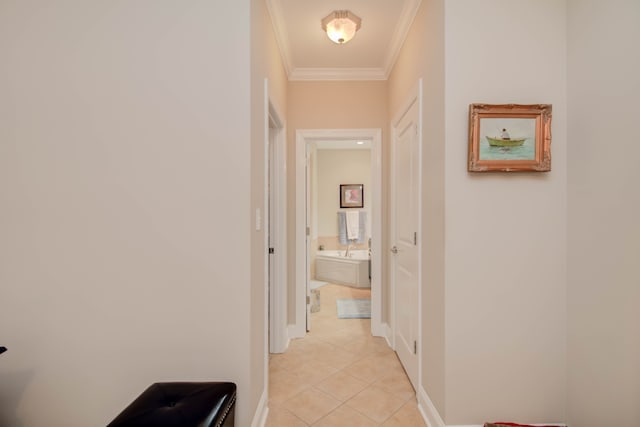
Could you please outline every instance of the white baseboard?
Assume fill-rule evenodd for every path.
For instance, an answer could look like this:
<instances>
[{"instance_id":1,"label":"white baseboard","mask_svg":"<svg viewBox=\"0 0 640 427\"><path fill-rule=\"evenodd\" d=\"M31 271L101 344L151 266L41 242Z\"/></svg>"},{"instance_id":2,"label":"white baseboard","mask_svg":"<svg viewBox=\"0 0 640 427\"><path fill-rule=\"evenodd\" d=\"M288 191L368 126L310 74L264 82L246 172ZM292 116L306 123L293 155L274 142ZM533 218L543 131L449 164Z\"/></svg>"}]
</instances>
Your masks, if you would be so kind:
<instances>
[{"instance_id":1,"label":"white baseboard","mask_svg":"<svg viewBox=\"0 0 640 427\"><path fill-rule=\"evenodd\" d=\"M382 335L385 339L390 348L394 348L393 344L392 333L391 327L390 327L388 323L382 323L381 325L382 331Z\"/></svg>"},{"instance_id":2,"label":"white baseboard","mask_svg":"<svg viewBox=\"0 0 640 427\"><path fill-rule=\"evenodd\" d=\"M447 427L442 419L435 406L429 397L425 389L420 385L418 396L418 408L424 419L428 427Z\"/></svg>"},{"instance_id":3,"label":"white baseboard","mask_svg":"<svg viewBox=\"0 0 640 427\"><path fill-rule=\"evenodd\" d=\"M289 345L290 339L288 338L289 332L288 327L285 327L279 334L275 334L275 333L271 336L271 340L269 344L269 353L282 353L286 351Z\"/></svg>"},{"instance_id":4,"label":"white baseboard","mask_svg":"<svg viewBox=\"0 0 640 427\"><path fill-rule=\"evenodd\" d=\"M428 427L483 427L483 425L446 425L442 419L435 406L422 386L421 385L418 395L418 408ZM567 427L567 425L563 423L544 423L542 424L529 424L533 426L548 426Z\"/></svg>"},{"instance_id":5,"label":"white baseboard","mask_svg":"<svg viewBox=\"0 0 640 427\"><path fill-rule=\"evenodd\" d=\"M271 353L284 353L288 349L290 342L290 338L287 336L288 337L284 337L284 342L278 343L281 345L269 352ZM287 331L287 335L288 335L288 329Z\"/></svg>"},{"instance_id":6,"label":"white baseboard","mask_svg":"<svg viewBox=\"0 0 640 427\"><path fill-rule=\"evenodd\" d=\"M288 325L287 332L288 337L287 342L287 347L290 340L293 339L300 338L304 338L306 335L306 327L307 326L303 325L291 324L293 325Z\"/></svg>"},{"instance_id":7,"label":"white baseboard","mask_svg":"<svg viewBox=\"0 0 640 427\"><path fill-rule=\"evenodd\" d=\"M252 423L251 422L251 427L264 427L266 424L269 409L267 405L267 401L268 397L267 391L265 390L262 395L255 412Z\"/></svg>"}]
</instances>

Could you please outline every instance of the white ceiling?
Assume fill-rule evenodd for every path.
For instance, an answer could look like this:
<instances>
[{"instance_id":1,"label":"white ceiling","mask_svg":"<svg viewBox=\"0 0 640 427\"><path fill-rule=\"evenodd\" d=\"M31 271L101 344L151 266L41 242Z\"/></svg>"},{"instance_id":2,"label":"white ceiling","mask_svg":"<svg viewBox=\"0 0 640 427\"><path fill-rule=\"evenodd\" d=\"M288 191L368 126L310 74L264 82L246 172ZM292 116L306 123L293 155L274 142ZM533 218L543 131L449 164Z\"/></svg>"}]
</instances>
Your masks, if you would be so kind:
<instances>
[{"instance_id":1,"label":"white ceiling","mask_svg":"<svg viewBox=\"0 0 640 427\"><path fill-rule=\"evenodd\" d=\"M383 80L387 79L398 53L420 4L420 0L266 0L286 70L290 80ZM361 28L352 40L342 45L332 42L321 29L321 20L335 10L349 10L362 19Z\"/></svg>"}]
</instances>

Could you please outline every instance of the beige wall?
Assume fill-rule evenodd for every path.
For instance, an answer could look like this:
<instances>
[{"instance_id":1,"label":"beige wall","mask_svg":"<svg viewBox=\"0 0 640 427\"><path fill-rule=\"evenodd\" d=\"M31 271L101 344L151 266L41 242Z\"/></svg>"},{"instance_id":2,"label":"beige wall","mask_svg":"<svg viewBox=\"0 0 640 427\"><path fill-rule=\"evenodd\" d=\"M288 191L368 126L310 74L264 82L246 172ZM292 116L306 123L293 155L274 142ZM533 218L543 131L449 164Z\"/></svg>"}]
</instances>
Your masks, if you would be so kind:
<instances>
[{"instance_id":1,"label":"beige wall","mask_svg":"<svg viewBox=\"0 0 640 427\"><path fill-rule=\"evenodd\" d=\"M424 78L424 181L423 386L448 424L481 422L498 417L533 422L563 421L582 427L613 423L625 427L640 425L639 319L636 259L640 251L638 174L633 162L640 154L633 139L640 69L636 52L640 12L636 1L615 0L615 6L591 0L562 2L550 0L424 0L389 82L286 82L263 1L190 2L146 1L137 5L72 0L54 5L43 0L34 2L5 1L0 11L0 171L0 344L10 347L0 364L0 425L104 425L152 381L231 380L239 384L238 425L249 425L264 389L264 229L255 231L255 211L264 207L264 127L263 78L269 77L270 94L288 122L289 195L294 195L295 129L329 128L383 128L384 157L388 156L388 122L420 78ZM553 172L545 174L471 176L465 172L467 111L469 102L553 102ZM512 62L531 64L509 74L481 65L505 56ZM509 38L480 22L517 23ZM295 285L290 279L290 322L294 317ZM617 150L602 150L602 141L614 140ZM289 197L288 215L294 219L295 197ZM290 220L289 247L294 248L294 223ZM241 256L250 247L250 270ZM500 259L483 256L490 251L501 253ZM294 277L291 249L289 278Z\"/></svg>"},{"instance_id":2,"label":"beige wall","mask_svg":"<svg viewBox=\"0 0 640 427\"><path fill-rule=\"evenodd\" d=\"M604 3L592 0L569 0L568 5L569 16L568 49L569 152L568 209L569 213L568 234L569 249L568 280L568 421L570 426L591 427L610 425L633 427L640 425L640 271L637 266L640 250L640 193L637 189L640 177L637 161L640 156L640 145L637 137L640 91L640 57L637 53L640 36L640 3L634 0L618 0Z\"/></svg>"},{"instance_id":3,"label":"beige wall","mask_svg":"<svg viewBox=\"0 0 640 427\"><path fill-rule=\"evenodd\" d=\"M446 420L448 424L478 424L487 419L514 419L532 423L557 422L564 420L566 407L566 193L567 166L566 63L566 5L556 0L526 0L515 2L507 0L447 0L445 13L446 57L446 149L445 153L446 229ZM475 102L496 103L548 103L553 105L552 171L548 173L504 174L471 174L466 171L468 132L468 105ZM510 67L495 67L497 62L517 65L517 73Z\"/></svg>"},{"instance_id":4,"label":"beige wall","mask_svg":"<svg viewBox=\"0 0 640 427\"><path fill-rule=\"evenodd\" d=\"M286 91L287 77L282 65L271 21L264 0L251 0L251 189L251 206L248 226L251 230L250 266L251 276L250 308L246 313L250 319L249 351L250 359L250 399L247 405L252 418L259 406L261 397L266 399L267 385L265 380L266 370L265 359L267 351L266 345L268 338L268 323L266 310L268 294L265 279L267 273L265 261L267 244L268 213L266 212L265 187L265 150L267 137L266 120L268 109L265 99L265 79L267 79L267 88L269 100L284 121L286 114ZM260 217L260 229L256 230L256 216ZM232 180L226 179L227 184L232 184ZM232 211L234 206L228 206Z\"/></svg>"},{"instance_id":5,"label":"beige wall","mask_svg":"<svg viewBox=\"0 0 640 427\"><path fill-rule=\"evenodd\" d=\"M153 381L186 380L231 380L239 384L238 425L250 425L250 327L250 278L246 253L251 240L250 111L249 1L176 1L102 2L3 1L0 11L0 54L2 61L0 84L0 235L0 343L10 348L0 362L0 423L5 426L103 426Z\"/></svg>"},{"instance_id":6,"label":"beige wall","mask_svg":"<svg viewBox=\"0 0 640 427\"><path fill-rule=\"evenodd\" d=\"M564 44L566 27L564 3L553 1L503 1L448 0L423 2L389 82L392 115L397 111L419 78L424 79L423 149L424 189L423 213L424 241L422 376L420 383L447 424L478 424L497 417L532 422L563 421L565 408L566 240L566 97ZM500 103L552 103L554 107L553 172L542 175L470 175L466 170L468 104L475 102ZM515 63L528 63L514 74L488 65L502 54ZM509 38L497 29L511 26ZM528 384L513 393L513 384ZM501 27L478 23L501 22ZM539 23L544 21L546 30L541 33Z\"/></svg>"},{"instance_id":7,"label":"beige wall","mask_svg":"<svg viewBox=\"0 0 640 427\"><path fill-rule=\"evenodd\" d=\"M301 129L342 129L365 128L382 128L383 151L388 143L387 82L380 81L294 82L289 82L287 93L288 114L287 119L287 143L288 205L287 218L295 218L295 155L295 131ZM289 220L288 225L288 282L288 316L290 325L295 322L295 221ZM383 207L386 201L386 189L383 189ZM383 161L383 176L385 176L386 165ZM386 234L383 238L383 248L386 241Z\"/></svg>"},{"instance_id":8,"label":"beige wall","mask_svg":"<svg viewBox=\"0 0 640 427\"><path fill-rule=\"evenodd\" d=\"M444 151L445 145L444 104L444 2L440 0L423 0L419 10L389 80L390 115L397 115L411 92L415 90L419 78L423 80L423 155L422 159L423 169L422 235L423 247L422 260L423 272L422 295L422 336L421 349L423 370L421 384L441 415L445 415L445 381L444 312L445 308L444 267L445 228L444 209Z\"/></svg>"},{"instance_id":9,"label":"beige wall","mask_svg":"<svg viewBox=\"0 0 640 427\"><path fill-rule=\"evenodd\" d=\"M318 204L316 210L318 217L317 235L321 237L338 237L338 228L337 213L340 209L339 190L340 184L364 184L364 207L361 209L367 212L367 238L371 229L371 195L372 189L370 185L371 177L371 150L317 150L318 161L317 176L318 180L317 191L317 200Z\"/></svg>"}]
</instances>

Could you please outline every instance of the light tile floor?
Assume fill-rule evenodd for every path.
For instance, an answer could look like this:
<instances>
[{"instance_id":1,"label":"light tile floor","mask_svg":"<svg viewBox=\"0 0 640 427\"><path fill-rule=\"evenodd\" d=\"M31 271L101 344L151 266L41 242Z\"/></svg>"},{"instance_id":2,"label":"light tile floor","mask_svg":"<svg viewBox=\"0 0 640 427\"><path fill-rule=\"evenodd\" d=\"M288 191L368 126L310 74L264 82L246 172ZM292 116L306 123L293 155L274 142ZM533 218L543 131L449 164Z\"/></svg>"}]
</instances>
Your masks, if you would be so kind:
<instances>
[{"instance_id":1,"label":"light tile floor","mask_svg":"<svg viewBox=\"0 0 640 427\"><path fill-rule=\"evenodd\" d=\"M370 290L332 284L320 287L321 310L311 316L311 331L305 338L292 341L286 353L271 355L269 365L269 415L266 427L367 427L372 426L395 427L426 427L418 411L414 391L396 355L388 346L384 338L372 337L370 331L370 319L337 319L336 302L337 298L370 298Z\"/></svg>"}]
</instances>

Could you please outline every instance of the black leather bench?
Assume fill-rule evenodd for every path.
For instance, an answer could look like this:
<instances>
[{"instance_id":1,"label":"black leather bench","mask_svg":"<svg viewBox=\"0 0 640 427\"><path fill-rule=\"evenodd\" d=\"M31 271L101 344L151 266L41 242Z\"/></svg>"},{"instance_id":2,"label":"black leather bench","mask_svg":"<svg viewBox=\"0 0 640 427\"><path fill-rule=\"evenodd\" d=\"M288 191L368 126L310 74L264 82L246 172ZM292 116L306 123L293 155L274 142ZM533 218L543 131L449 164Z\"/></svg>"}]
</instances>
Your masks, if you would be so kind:
<instances>
[{"instance_id":1,"label":"black leather bench","mask_svg":"<svg viewBox=\"0 0 640 427\"><path fill-rule=\"evenodd\" d=\"M166 382L164 383L155 383L150 386L112 421L107 427L234 427L235 412L236 384L228 382Z\"/></svg>"}]
</instances>

